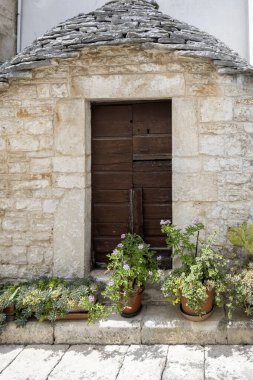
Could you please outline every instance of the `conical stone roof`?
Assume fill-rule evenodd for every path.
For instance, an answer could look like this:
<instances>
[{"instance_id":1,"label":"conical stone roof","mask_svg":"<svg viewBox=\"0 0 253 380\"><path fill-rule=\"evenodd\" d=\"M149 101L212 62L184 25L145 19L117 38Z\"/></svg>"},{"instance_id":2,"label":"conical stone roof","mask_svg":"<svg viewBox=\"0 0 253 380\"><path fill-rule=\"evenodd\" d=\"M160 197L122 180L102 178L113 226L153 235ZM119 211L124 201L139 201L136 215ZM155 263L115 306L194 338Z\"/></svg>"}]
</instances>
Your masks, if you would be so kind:
<instances>
[{"instance_id":1,"label":"conical stone roof","mask_svg":"<svg viewBox=\"0 0 253 380\"><path fill-rule=\"evenodd\" d=\"M245 72L253 74L253 67L218 39L196 28L162 13L158 9L157 3L152 0L113 0L98 9L87 14L81 14L60 24L35 40L33 44L29 46L8 62L4 63L0 68L0 76L3 80L13 76L18 76L21 70L28 70L33 68L50 64L52 58L68 58L78 56L77 51L88 46L132 44L138 44L146 48L160 48L172 51L177 51L177 54L184 56L209 58L217 65L219 72L229 74Z\"/></svg>"}]
</instances>

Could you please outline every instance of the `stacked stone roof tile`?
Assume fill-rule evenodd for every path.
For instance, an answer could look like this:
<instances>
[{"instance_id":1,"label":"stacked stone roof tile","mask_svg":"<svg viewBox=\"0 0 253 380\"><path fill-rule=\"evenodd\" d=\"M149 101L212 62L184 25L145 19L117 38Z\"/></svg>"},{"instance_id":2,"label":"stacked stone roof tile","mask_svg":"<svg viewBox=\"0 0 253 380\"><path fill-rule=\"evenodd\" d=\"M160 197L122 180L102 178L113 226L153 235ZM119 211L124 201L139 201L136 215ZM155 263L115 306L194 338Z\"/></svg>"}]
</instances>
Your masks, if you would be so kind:
<instances>
[{"instance_id":1,"label":"stacked stone roof tile","mask_svg":"<svg viewBox=\"0 0 253 380\"><path fill-rule=\"evenodd\" d=\"M27 47L12 59L0 66L0 80L4 81L11 77L20 76L22 71L26 71L37 67L49 65L54 58L71 58L78 57L78 50L89 46L133 44L138 44L146 48L159 48L174 51L183 56L210 58L217 67L220 74L253 73L253 67L222 42L209 34L160 12L157 3L152 0L113 0L100 8L87 14L81 14L60 24L35 40L33 44Z\"/></svg>"}]
</instances>

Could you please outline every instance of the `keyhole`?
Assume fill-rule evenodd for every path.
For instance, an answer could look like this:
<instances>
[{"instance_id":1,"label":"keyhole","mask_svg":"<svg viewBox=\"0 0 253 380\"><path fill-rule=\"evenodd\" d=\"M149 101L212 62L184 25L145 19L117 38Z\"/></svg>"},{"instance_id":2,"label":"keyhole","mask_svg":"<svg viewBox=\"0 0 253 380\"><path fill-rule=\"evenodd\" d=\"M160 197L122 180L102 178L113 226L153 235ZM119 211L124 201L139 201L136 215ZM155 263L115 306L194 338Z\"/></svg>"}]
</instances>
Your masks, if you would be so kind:
<instances>
[{"instance_id":1,"label":"keyhole","mask_svg":"<svg viewBox=\"0 0 253 380\"><path fill-rule=\"evenodd\" d=\"M150 132L149 128L148 130L147 128L147 134L151 133Z\"/></svg>"}]
</instances>

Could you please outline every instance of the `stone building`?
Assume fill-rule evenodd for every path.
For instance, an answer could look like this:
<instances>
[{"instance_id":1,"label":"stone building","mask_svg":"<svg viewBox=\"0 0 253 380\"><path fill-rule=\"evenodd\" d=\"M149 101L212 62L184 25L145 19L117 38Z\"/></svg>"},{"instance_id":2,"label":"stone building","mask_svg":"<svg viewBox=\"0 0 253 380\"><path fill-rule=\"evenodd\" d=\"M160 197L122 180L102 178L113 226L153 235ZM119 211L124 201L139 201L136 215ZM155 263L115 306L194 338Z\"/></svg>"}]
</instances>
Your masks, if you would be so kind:
<instances>
[{"instance_id":1,"label":"stone building","mask_svg":"<svg viewBox=\"0 0 253 380\"><path fill-rule=\"evenodd\" d=\"M116 0L87 15L82 14L59 25L38 39L21 53L0 67L0 154L1 158L0 169L0 277L5 278L21 278L40 275L81 276L90 270L92 262L102 262L105 253L97 247L104 244L108 250L117 242L118 235L131 225L131 229L142 229L150 241L158 241L159 217L172 217L174 223L184 226L198 214L210 230L219 229L221 243L225 240L226 226L243 221L252 215L253 131L253 68L217 39L195 28L161 13L153 0ZM110 203L105 199L110 192ZM145 187L143 195L138 190ZM141 210L142 216L135 212Z\"/></svg>"}]
</instances>

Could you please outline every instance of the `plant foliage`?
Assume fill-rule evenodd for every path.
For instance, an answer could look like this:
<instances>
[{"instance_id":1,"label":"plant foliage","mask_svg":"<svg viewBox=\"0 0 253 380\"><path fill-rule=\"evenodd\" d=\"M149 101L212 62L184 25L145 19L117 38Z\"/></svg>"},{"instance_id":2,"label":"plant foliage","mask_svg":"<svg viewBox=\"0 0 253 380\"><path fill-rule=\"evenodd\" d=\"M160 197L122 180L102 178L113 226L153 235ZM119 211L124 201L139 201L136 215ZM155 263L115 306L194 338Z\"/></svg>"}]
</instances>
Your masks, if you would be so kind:
<instances>
[{"instance_id":1,"label":"plant foliage","mask_svg":"<svg viewBox=\"0 0 253 380\"><path fill-rule=\"evenodd\" d=\"M150 248L148 244L144 243L143 239L139 235L127 233L121 236L122 240L121 242L112 253L108 255L109 263L107 268L111 275L103 295L111 300L113 304L112 309L116 309L120 313L123 309L131 295L139 288L144 288L148 280L152 282L158 281L161 275L162 271L158 269L158 264L160 257L156 258L154 253Z\"/></svg>"},{"instance_id":2,"label":"plant foliage","mask_svg":"<svg viewBox=\"0 0 253 380\"><path fill-rule=\"evenodd\" d=\"M227 237L230 242L231 243L236 247L244 248L247 253L252 254L253 254L253 224L247 224L247 222L244 222L243 224L237 227L236 226L232 226L228 227Z\"/></svg>"},{"instance_id":3,"label":"plant foliage","mask_svg":"<svg viewBox=\"0 0 253 380\"><path fill-rule=\"evenodd\" d=\"M102 284L97 282L91 277L80 278L71 280L67 280L55 277L50 278L41 278L17 284L4 284L0 290L0 324L3 328L5 320L4 309L11 305L15 306L15 310L16 324L23 327L32 316L41 321L48 320L53 322L58 318L62 317L68 313L74 311L87 312L89 317L90 323L96 319L98 311L101 316L103 305L97 304L97 299L99 291L103 288Z\"/></svg>"},{"instance_id":4,"label":"plant foliage","mask_svg":"<svg viewBox=\"0 0 253 380\"><path fill-rule=\"evenodd\" d=\"M214 236L210 237L206 244L199 241L199 232L204 229L204 225L199 222L188 226L183 230L172 224L167 224L162 226L162 230L167 236L166 241L169 248L173 250L173 255L179 257L181 261L181 267L173 269L168 275L162 286L162 294L173 304L180 302L182 296L187 297L187 302L190 308L195 311L197 315L203 315L202 307L208 296L206 291L215 289L215 301L218 306L222 306L224 302L223 294L226 290L227 286L227 274L228 262L218 250L214 248Z\"/></svg>"}]
</instances>

